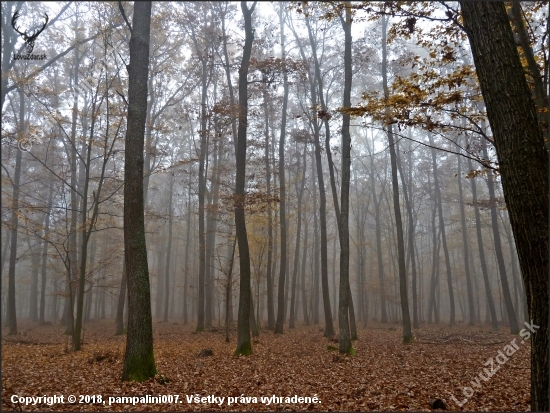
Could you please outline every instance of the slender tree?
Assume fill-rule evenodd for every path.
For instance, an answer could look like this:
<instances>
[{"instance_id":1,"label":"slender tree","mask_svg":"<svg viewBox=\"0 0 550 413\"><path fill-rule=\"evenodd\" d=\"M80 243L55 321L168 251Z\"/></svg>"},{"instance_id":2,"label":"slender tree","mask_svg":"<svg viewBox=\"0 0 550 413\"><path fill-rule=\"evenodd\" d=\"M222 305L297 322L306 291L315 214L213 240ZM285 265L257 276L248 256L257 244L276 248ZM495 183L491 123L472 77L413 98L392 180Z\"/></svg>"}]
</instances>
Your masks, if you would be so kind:
<instances>
[{"instance_id":1,"label":"slender tree","mask_svg":"<svg viewBox=\"0 0 550 413\"><path fill-rule=\"evenodd\" d=\"M441 240L444 252L446 268L447 282L449 293L450 317L450 323L452 326L455 322L455 304L451 270L451 266L446 234L441 193L436 155L434 143L432 134L430 132L429 137L429 141L432 148L431 149L433 171L435 194L435 201L437 206L439 221L439 226L441 234Z\"/></svg>"},{"instance_id":2,"label":"slender tree","mask_svg":"<svg viewBox=\"0 0 550 413\"><path fill-rule=\"evenodd\" d=\"M468 307L469 325L475 325L475 320L474 301L469 262L469 257L468 238L463 194L462 187L462 177L461 156L458 154L457 159L458 165L457 176L459 195L459 204L461 219L461 227L463 246L463 256L467 287L468 303Z\"/></svg>"},{"instance_id":3,"label":"slender tree","mask_svg":"<svg viewBox=\"0 0 550 413\"><path fill-rule=\"evenodd\" d=\"M349 310L351 295L349 281L349 197L351 157L350 115L343 112L342 137L342 170L340 224L340 286L339 309L339 353L355 354L352 345L351 340L349 316ZM341 21L345 36L345 48L344 57L345 79L343 102L343 107L347 108L351 107L352 64L351 3L347 1L345 3L345 17L341 17Z\"/></svg>"},{"instance_id":4,"label":"slender tree","mask_svg":"<svg viewBox=\"0 0 550 413\"><path fill-rule=\"evenodd\" d=\"M283 71L283 99L281 125L279 144L279 194L280 204L279 208L280 240L280 259L279 272L277 317L274 332L282 335L285 318L285 307L286 303L285 296L285 282L287 267L287 230L286 213L285 158L285 146L288 99L289 90L288 79L288 71L286 66ZM284 62L286 58L285 45L286 38L284 30L285 26L284 19L284 3L279 3L280 44L281 46L281 58Z\"/></svg>"},{"instance_id":5,"label":"slender tree","mask_svg":"<svg viewBox=\"0 0 550 413\"><path fill-rule=\"evenodd\" d=\"M399 286L401 302L403 329L403 343L410 343L413 337L412 334L409 310L407 288L405 261L405 249L402 218L401 213L398 177L397 158L393 130L393 126L388 124L387 131L388 141L390 156L392 180L393 200L396 228L398 255ZM388 17L382 16L382 73L384 93L387 100L388 97L387 70L387 48L386 39L387 25Z\"/></svg>"},{"instance_id":6,"label":"slender tree","mask_svg":"<svg viewBox=\"0 0 550 413\"><path fill-rule=\"evenodd\" d=\"M256 6L256 1L249 9L245 1L241 1L241 8L245 25L245 41L241 63L239 70L239 114L237 150L236 157L235 205L234 209L236 233L239 251L240 275L240 289L238 318L236 355L248 355L252 353L250 334L251 281L250 258L245 216L245 196L247 131L248 111L248 68L251 55L254 36L252 25L252 14Z\"/></svg>"}]
</instances>

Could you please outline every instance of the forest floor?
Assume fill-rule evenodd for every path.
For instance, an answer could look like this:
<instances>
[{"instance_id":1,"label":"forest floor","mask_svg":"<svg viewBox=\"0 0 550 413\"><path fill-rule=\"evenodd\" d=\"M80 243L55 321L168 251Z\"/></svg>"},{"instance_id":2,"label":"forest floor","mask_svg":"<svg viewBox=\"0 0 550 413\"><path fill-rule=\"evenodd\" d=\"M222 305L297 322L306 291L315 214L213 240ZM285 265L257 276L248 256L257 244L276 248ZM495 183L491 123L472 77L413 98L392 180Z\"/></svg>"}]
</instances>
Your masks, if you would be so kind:
<instances>
[{"instance_id":1,"label":"forest floor","mask_svg":"<svg viewBox=\"0 0 550 413\"><path fill-rule=\"evenodd\" d=\"M280 336L262 329L260 336L253 339L253 356L235 358L235 330L231 335L231 342L226 344L223 329L194 335L192 326L183 326L180 322L154 323L155 360L159 376L144 383L122 383L120 379L126 336L114 336L114 324L111 319L86 323L82 352L68 352L70 344L62 326L42 326L20 323L18 336L7 336L7 331L2 331L2 411L147 411L234 410L409 411L431 411L430 400L439 398L446 402L447 410L492 411L527 411L530 406L530 342L509 334L506 327L494 332L488 327L446 326L422 325L415 333L415 342L407 345L402 344L401 327L395 324L370 323L359 331L359 340L353 343L357 356L339 356L334 349L338 344L323 337L319 326L301 326ZM64 404L49 405L35 398L36 405L26 404L15 396L55 396L63 396ZM172 396L172 403L131 402L119 396ZM200 397L217 396L216 404L186 398L196 395ZM508 357L503 355L513 347L504 348L514 340L519 349ZM201 349L212 349L211 357L198 357ZM292 396L318 398L313 400L284 400ZM96 396L95 403L86 403L85 395ZM68 403L69 394L77 397L76 403Z\"/></svg>"}]
</instances>

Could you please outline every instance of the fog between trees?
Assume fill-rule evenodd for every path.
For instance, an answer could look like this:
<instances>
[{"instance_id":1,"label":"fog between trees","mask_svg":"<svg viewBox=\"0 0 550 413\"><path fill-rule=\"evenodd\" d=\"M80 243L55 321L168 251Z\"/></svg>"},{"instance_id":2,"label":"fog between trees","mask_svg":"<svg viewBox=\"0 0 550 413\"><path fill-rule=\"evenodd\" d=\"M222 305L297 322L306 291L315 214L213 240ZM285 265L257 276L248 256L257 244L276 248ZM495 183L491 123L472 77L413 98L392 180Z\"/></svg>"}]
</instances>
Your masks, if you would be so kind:
<instances>
[{"instance_id":1,"label":"fog between trees","mask_svg":"<svg viewBox=\"0 0 550 413\"><path fill-rule=\"evenodd\" d=\"M548 43L548 6L541 2L476 7L454 3L400 5L362 2L318 3L185 2L152 4L149 33L145 34L146 10L139 16L131 3L2 3L2 323L15 335L19 319L64 325L73 339L72 350L80 350L82 326L99 319L113 319L113 334L149 325L151 318L128 318L128 301L134 315L150 305L153 321L175 321L196 326L196 332L222 328L233 342L237 326L236 353L253 353L251 338L266 328L282 334L303 324L318 324L326 337L338 336L340 352L353 354L358 327L375 322L402 324L404 343L412 342L415 330L423 323L489 325L517 334L525 320L544 326L532 352L547 355L548 220L547 213L548 167L543 139L548 137ZM41 25L46 13L50 21L36 39L33 54L46 54L46 60L15 60L12 56L23 53L24 42L11 24L14 11L21 10L16 25L20 31ZM494 34L516 43L506 50L492 47L490 35L482 36L475 13L496 19ZM491 53L515 63L524 76L488 68L483 56ZM134 85L142 94L140 118L131 130ZM537 386L532 391L532 408L548 407L547 395ZM124 231L140 219L139 204L144 208L144 228L126 236L126 263ZM144 235L143 254L130 253L128 242ZM151 292L134 298L137 272ZM129 154L129 139L143 139L144 150ZM141 79L133 82L131 68L141 63ZM527 250L546 251L538 261L527 257ZM533 354L532 373L544 375L536 358ZM528 130L533 142L526 144L518 134ZM137 165L144 165L138 183ZM496 77L508 80L499 87Z\"/></svg>"}]
</instances>

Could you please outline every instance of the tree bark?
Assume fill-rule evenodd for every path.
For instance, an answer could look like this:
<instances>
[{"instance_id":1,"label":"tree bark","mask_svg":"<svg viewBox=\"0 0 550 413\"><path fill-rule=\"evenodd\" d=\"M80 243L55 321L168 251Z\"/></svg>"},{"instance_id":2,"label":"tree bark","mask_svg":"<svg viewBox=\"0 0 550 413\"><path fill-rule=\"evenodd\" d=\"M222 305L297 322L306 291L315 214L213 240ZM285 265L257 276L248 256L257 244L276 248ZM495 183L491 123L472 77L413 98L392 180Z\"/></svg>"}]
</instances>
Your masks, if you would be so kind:
<instances>
[{"instance_id":1,"label":"tree bark","mask_svg":"<svg viewBox=\"0 0 550 413\"><path fill-rule=\"evenodd\" d=\"M127 67L129 76L127 127L125 145L124 228L125 259L128 283L128 329L122 376L122 380L142 382L154 376L156 372L153 350L153 343L149 277L145 236L143 187L144 149L144 140L147 103L147 94L151 13L152 1L134 3L133 26L130 43L130 62Z\"/></svg>"},{"instance_id":2,"label":"tree bark","mask_svg":"<svg viewBox=\"0 0 550 413\"><path fill-rule=\"evenodd\" d=\"M548 411L550 407L548 396L549 379L548 374L548 267L549 260L548 239L549 220L548 215L549 176L548 155L531 93L527 83L503 2L473 3L462 1L461 5L465 29L468 35L479 81L492 131L502 179L505 200L508 208L522 273L524 279L529 307L530 319L540 328L533 336L531 356L531 410L536 411Z\"/></svg>"},{"instance_id":3,"label":"tree bark","mask_svg":"<svg viewBox=\"0 0 550 413\"><path fill-rule=\"evenodd\" d=\"M280 226L280 260L279 271L277 316L274 333L279 334L283 334L283 329L285 318L285 307L286 303L285 296L285 283L287 264L287 255L286 200L285 157L285 144L287 116L288 96L289 92L287 68L283 68L283 96L282 113L279 146L279 196L280 200L279 211L280 218L279 222ZM283 16L284 10L284 4L279 3L280 44L281 48L281 60L286 60L285 45L284 20Z\"/></svg>"},{"instance_id":4,"label":"tree bark","mask_svg":"<svg viewBox=\"0 0 550 413\"><path fill-rule=\"evenodd\" d=\"M245 214L246 155L247 137L248 93L248 86L247 75L254 37L254 32L252 26L252 14L256 6L255 1L249 10L245 1L241 1L241 8L245 25L245 41L242 60L239 70L239 113L238 136L236 159L235 204L235 224L239 250L240 274L240 285L237 347L234 355L248 355L252 353L250 334L251 280L250 259Z\"/></svg>"},{"instance_id":5,"label":"tree bark","mask_svg":"<svg viewBox=\"0 0 550 413\"><path fill-rule=\"evenodd\" d=\"M355 354L352 345L351 340L349 316L349 306L351 298L349 279L349 198L351 155L350 115L343 112L342 137L342 173L340 213L340 286L339 309L339 353ZM345 67L345 80L343 100L343 107L347 108L351 107L350 97L352 82L352 49L351 20L351 2L345 1L345 17L341 21L345 36L344 69Z\"/></svg>"}]
</instances>

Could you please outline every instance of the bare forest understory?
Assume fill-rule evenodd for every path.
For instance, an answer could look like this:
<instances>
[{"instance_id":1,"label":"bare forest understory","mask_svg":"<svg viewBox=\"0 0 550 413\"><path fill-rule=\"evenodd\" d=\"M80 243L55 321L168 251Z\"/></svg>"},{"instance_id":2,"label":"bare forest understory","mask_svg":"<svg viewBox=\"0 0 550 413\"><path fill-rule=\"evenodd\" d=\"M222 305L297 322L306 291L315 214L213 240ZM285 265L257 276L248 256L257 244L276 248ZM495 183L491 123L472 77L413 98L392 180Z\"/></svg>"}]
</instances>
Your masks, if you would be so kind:
<instances>
[{"instance_id":1,"label":"bare forest understory","mask_svg":"<svg viewBox=\"0 0 550 413\"><path fill-rule=\"evenodd\" d=\"M479 373L491 368L490 359L494 359L514 338L505 327L495 332L487 326L465 326L421 325L412 344L402 344L402 328L396 324L371 323L359 329L359 340L353 343L357 356L342 356L334 349L337 344L323 336L320 325L302 326L278 336L264 329L253 341L253 355L248 357L234 357L236 332L232 331L230 344L225 342L223 328L198 334L193 333L193 327L174 320L168 323L157 322L153 324L155 357L158 373L155 378L142 383L120 381L126 336L114 336L112 321L103 320L88 323L85 328L83 349L79 352L70 352L70 340L61 326L40 326L22 323L19 335L10 338L3 330L2 385L2 410L43 411L59 410L76 411L103 411L259 410L386 411L431 411L430 400L439 398L446 402L448 410L481 411L527 411L530 407L530 343L526 340L487 382L479 379ZM102 395L105 404L14 405L10 400L15 393L20 396L67 395ZM179 395L178 404L108 404L108 396L140 396ZM322 403L312 404L261 403L260 397L280 396L318 397ZM226 397L222 405L187 403L186 395ZM227 403L227 397L257 397L258 403ZM452 396L462 403L464 387L474 387L475 393L460 407L453 401ZM211 357L198 357L202 349L212 349ZM477 377L480 387L472 386ZM493 370L500 365L495 360Z\"/></svg>"}]
</instances>

